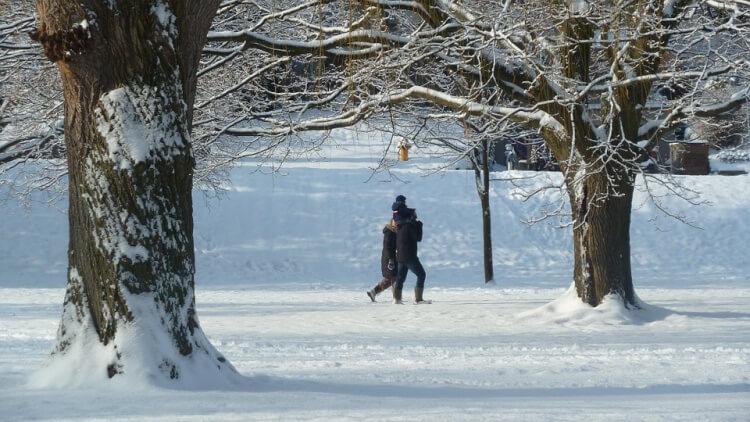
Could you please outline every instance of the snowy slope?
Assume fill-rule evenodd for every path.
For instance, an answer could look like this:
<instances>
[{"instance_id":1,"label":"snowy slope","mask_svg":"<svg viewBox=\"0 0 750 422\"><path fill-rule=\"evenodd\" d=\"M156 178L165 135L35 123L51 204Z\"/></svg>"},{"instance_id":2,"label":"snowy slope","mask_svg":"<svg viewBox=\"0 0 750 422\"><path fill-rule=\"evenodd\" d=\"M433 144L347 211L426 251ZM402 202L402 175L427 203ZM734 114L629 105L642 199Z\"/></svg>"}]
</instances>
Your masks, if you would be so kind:
<instances>
[{"instance_id":1,"label":"snowy slope","mask_svg":"<svg viewBox=\"0 0 750 422\"><path fill-rule=\"evenodd\" d=\"M234 169L228 191L219 201L195 194L197 281L200 286L262 285L294 282L309 285L367 286L378 278L382 227L391 216L390 206L396 194L404 194L425 225L425 239L420 245L420 256L428 273L428 284L439 286L478 286L482 281L480 204L474 187L473 172L452 170L431 174L425 170L431 163L414 150L410 162L399 162L389 175L371 172L381 154L379 141L350 139L348 145L327 148L323 153L329 160L287 162L280 175L257 172L254 163ZM695 226L687 225L659 211L644 192L636 192L631 230L632 262L636 286L745 286L750 267L745 251L750 222L750 212L744 192L750 191L750 176L679 176L689 188L700 193L705 205L693 206L674 196L660 199L669 212L681 215ZM541 215L559 197L555 191L523 201L519 193L519 183L529 189L559 182L559 173L515 172L515 176L534 177L514 183L499 180L492 185L493 242L496 279L501 286L568 287L572 265L570 228L560 229L554 218L529 227L524 221ZM0 228L6 235L0 247L0 285L18 287L60 287L65 285L67 221L64 213L41 205L33 206L33 216L10 203L4 206ZM508 172L496 172L498 178L508 178Z\"/></svg>"},{"instance_id":2,"label":"snowy slope","mask_svg":"<svg viewBox=\"0 0 750 422\"><path fill-rule=\"evenodd\" d=\"M51 374L39 371L51 349L60 315L65 283L67 232L65 213L36 204L30 214L8 202L0 211L0 420L452 420L747 420L750 413L750 289L746 241L750 225L749 177L684 177L685 183L712 204L690 207L675 198L665 198L665 206L701 226L700 230L664 216L639 192L631 230L633 268L637 294L648 305L633 314L609 302L594 310L580 304L566 293L571 277L570 229L556 229L552 220L529 227L521 221L538 215L545 206L545 197L522 201L513 183L494 182L492 201L496 285L483 286L480 209L471 172L451 170L424 177L433 162L414 149L411 160L392 169L393 178L370 172L382 153L380 139L359 139L341 131L338 145L321 151L327 161L295 161L286 164L281 175L260 174L252 163L234 169L226 197L219 201L196 195L197 310L204 330L214 344L247 379L230 391L215 391L197 382L174 390L124 382L56 389L31 387ZM435 302L430 306L391 305L386 296L372 305L363 292L379 280L380 230L389 217L394 195L403 193L425 223L425 237L419 251L427 272L426 296ZM553 173L515 173L532 178L519 183L535 188L557 178ZM407 279L405 296L410 299L414 278Z\"/></svg>"}]
</instances>

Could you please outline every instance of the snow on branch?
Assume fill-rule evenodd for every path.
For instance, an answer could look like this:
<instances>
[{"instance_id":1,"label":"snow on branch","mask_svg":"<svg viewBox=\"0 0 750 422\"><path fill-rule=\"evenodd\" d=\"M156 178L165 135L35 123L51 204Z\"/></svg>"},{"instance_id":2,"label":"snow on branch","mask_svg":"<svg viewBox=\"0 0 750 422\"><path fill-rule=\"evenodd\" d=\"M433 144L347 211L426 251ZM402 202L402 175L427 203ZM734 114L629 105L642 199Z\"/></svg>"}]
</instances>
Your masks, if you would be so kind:
<instances>
[{"instance_id":1,"label":"snow on branch","mask_svg":"<svg viewBox=\"0 0 750 422\"><path fill-rule=\"evenodd\" d=\"M268 13L261 18L253 27L252 30L256 30L264 25L268 22L275 19L282 20L286 19L289 16L309 8L323 5L323 4L331 2L333 0L310 0L312 1L305 2L293 7L274 13ZM266 9L262 8L262 10L267 11Z\"/></svg>"},{"instance_id":2,"label":"snow on branch","mask_svg":"<svg viewBox=\"0 0 750 422\"><path fill-rule=\"evenodd\" d=\"M705 3L709 6L718 9L723 10L727 10L738 11L742 7L750 7L750 1L746 0L707 0Z\"/></svg>"},{"instance_id":3,"label":"snow on branch","mask_svg":"<svg viewBox=\"0 0 750 422\"><path fill-rule=\"evenodd\" d=\"M343 34L335 35L319 41L299 41L284 39L276 39L260 33L247 30L236 32L229 31L209 32L207 41L226 41L245 42L245 48L256 48L274 54L319 54L323 53L335 56L346 55L349 51L356 52L351 44L368 43L375 47L381 44L396 45L405 45L413 40L410 38L376 30L358 30Z\"/></svg>"},{"instance_id":4,"label":"snow on branch","mask_svg":"<svg viewBox=\"0 0 750 422\"><path fill-rule=\"evenodd\" d=\"M251 80L254 79L265 72L283 63L288 63L291 59L288 57L283 57L262 67L249 75L238 83L216 95L197 104L195 108L200 108L204 107L210 103L224 97L230 93L235 91L246 84Z\"/></svg>"},{"instance_id":5,"label":"snow on branch","mask_svg":"<svg viewBox=\"0 0 750 422\"><path fill-rule=\"evenodd\" d=\"M735 93L731 96L726 101L706 106L703 106L699 104L691 105L685 108L683 113L687 115L693 115L699 117L709 117L718 116L729 111L731 111L744 104L750 101L750 85L744 89Z\"/></svg>"},{"instance_id":6,"label":"snow on branch","mask_svg":"<svg viewBox=\"0 0 750 422\"><path fill-rule=\"evenodd\" d=\"M448 94L434 89L417 86L372 97L367 101L338 115L305 120L290 124L279 122L275 127L224 128L225 132L233 135L256 136L278 136L289 135L297 132L313 130L329 130L342 127L350 126L368 117L381 108L401 104L413 99L427 100L437 105L460 111L470 115L482 115L506 119L533 127L550 134L559 140L566 139L567 135L563 125L547 113L541 110L529 110L518 108L493 106L469 100L465 98Z\"/></svg>"},{"instance_id":7,"label":"snow on branch","mask_svg":"<svg viewBox=\"0 0 750 422\"><path fill-rule=\"evenodd\" d=\"M600 85L588 85L584 91L588 91L590 86L594 90L603 91L612 88L628 87L634 85L649 83L660 81L673 80L677 78L702 78L718 76L734 70L737 66L728 65L723 67L706 71L696 71L690 72L686 71L664 72L637 76ZM602 78L596 80L601 83Z\"/></svg>"},{"instance_id":8,"label":"snow on branch","mask_svg":"<svg viewBox=\"0 0 750 422\"><path fill-rule=\"evenodd\" d=\"M422 0L411 1L391 0L361 0L364 4L376 6L382 9L393 10L402 10L411 11L418 14L423 19L431 26L437 26L444 22L446 17L440 13L442 10L436 7L432 7L434 2Z\"/></svg>"},{"instance_id":9,"label":"snow on branch","mask_svg":"<svg viewBox=\"0 0 750 422\"><path fill-rule=\"evenodd\" d=\"M663 133L671 129L681 120L691 116L698 117L714 117L734 110L750 101L750 87L746 87L730 96L727 100L704 106L697 103L687 105L683 107L677 107L673 109L663 118L650 120L646 122L639 128L638 135L640 141L649 140L649 144L646 148L652 147Z\"/></svg>"},{"instance_id":10,"label":"snow on branch","mask_svg":"<svg viewBox=\"0 0 750 422\"><path fill-rule=\"evenodd\" d=\"M295 23L302 27L310 29L317 32L319 34L342 34L365 27L369 22L377 13L377 8L371 7L364 11L366 12L356 21L352 22L347 26L336 26L332 27L312 24L305 20L304 19L290 18L285 19L286 21Z\"/></svg>"}]
</instances>

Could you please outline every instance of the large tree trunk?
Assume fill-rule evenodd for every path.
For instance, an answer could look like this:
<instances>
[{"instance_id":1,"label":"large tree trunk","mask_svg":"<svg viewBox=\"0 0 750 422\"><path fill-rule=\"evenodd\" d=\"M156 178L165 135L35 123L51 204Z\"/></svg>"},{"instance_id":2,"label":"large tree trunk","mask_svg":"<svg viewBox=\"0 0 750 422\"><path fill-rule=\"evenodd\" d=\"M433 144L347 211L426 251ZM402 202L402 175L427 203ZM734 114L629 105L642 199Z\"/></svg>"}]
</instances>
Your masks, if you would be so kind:
<instances>
[{"instance_id":1,"label":"large tree trunk","mask_svg":"<svg viewBox=\"0 0 750 422\"><path fill-rule=\"evenodd\" d=\"M574 238L574 281L577 292L582 301L593 306L598 306L607 295L614 294L621 298L626 307L637 307L631 274L629 229L633 195L633 185L628 177L622 178L615 188L603 172L588 175L576 185L568 185L574 220L573 234Z\"/></svg>"},{"instance_id":2,"label":"large tree trunk","mask_svg":"<svg viewBox=\"0 0 750 422\"><path fill-rule=\"evenodd\" d=\"M54 361L64 361L71 376L86 367L85 376L102 377L124 374L152 379L194 379L221 372L232 377L237 373L211 345L201 330L195 313L192 196L192 175L194 164L189 135L199 54L219 0L145 1L120 2L36 0L41 24L35 36L42 44L49 59L57 63L64 83L66 144L69 173L69 217L70 233L68 284Z\"/></svg>"}]
</instances>

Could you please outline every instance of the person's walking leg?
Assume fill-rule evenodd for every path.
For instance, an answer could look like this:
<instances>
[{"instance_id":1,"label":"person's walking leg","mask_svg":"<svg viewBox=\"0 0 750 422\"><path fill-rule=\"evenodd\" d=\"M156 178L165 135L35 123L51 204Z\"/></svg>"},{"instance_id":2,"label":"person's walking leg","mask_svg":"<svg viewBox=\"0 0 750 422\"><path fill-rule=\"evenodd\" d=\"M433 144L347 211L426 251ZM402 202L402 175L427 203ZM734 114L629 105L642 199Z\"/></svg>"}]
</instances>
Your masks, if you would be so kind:
<instances>
[{"instance_id":1,"label":"person's walking leg","mask_svg":"<svg viewBox=\"0 0 750 422\"><path fill-rule=\"evenodd\" d=\"M384 277L373 289L366 292L371 301L375 302L375 296L382 292L393 284L393 279L388 277Z\"/></svg>"},{"instance_id":2,"label":"person's walking leg","mask_svg":"<svg viewBox=\"0 0 750 422\"><path fill-rule=\"evenodd\" d=\"M426 277L426 273L421 263L417 257L410 263L409 267L413 273L414 272L417 277L417 281L415 287L415 302L419 303L424 302L430 302L423 299L424 285Z\"/></svg>"},{"instance_id":3,"label":"person's walking leg","mask_svg":"<svg viewBox=\"0 0 750 422\"><path fill-rule=\"evenodd\" d=\"M402 297L402 293L403 285L407 275L408 267L405 263L399 262L397 267L398 267L397 277L396 282L393 288L393 295L395 303L401 303Z\"/></svg>"},{"instance_id":4,"label":"person's walking leg","mask_svg":"<svg viewBox=\"0 0 750 422\"><path fill-rule=\"evenodd\" d=\"M378 294L382 292L388 288L393 284L395 279L389 277L385 277L375 286L374 290L376 294Z\"/></svg>"},{"instance_id":5,"label":"person's walking leg","mask_svg":"<svg viewBox=\"0 0 750 422\"><path fill-rule=\"evenodd\" d=\"M411 266L410 268L414 273L417 277L416 287L420 288L424 288L425 281L426 277L426 273L421 263L417 257L411 262Z\"/></svg>"}]
</instances>

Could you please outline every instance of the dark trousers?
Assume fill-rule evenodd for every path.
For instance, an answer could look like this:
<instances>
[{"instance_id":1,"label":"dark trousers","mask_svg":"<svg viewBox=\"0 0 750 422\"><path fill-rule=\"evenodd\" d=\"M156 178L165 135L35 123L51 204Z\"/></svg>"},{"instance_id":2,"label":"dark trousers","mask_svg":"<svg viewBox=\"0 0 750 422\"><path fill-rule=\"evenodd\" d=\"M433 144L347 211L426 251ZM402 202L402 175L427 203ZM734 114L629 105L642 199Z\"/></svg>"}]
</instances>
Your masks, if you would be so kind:
<instances>
[{"instance_id":1,"label":"dark trousers","mask_svg":"<svg viewBox=\"0 0 750 422\"><path fill-rule=\"evenodd\" d=\"M398 262L398 274L395 287L398 290L402 290L408 271L410 270L417 276L417 280L415 288L423 290L426 276L425 270L417 257L410 260Z\"/></svg>"}]
</instances>

